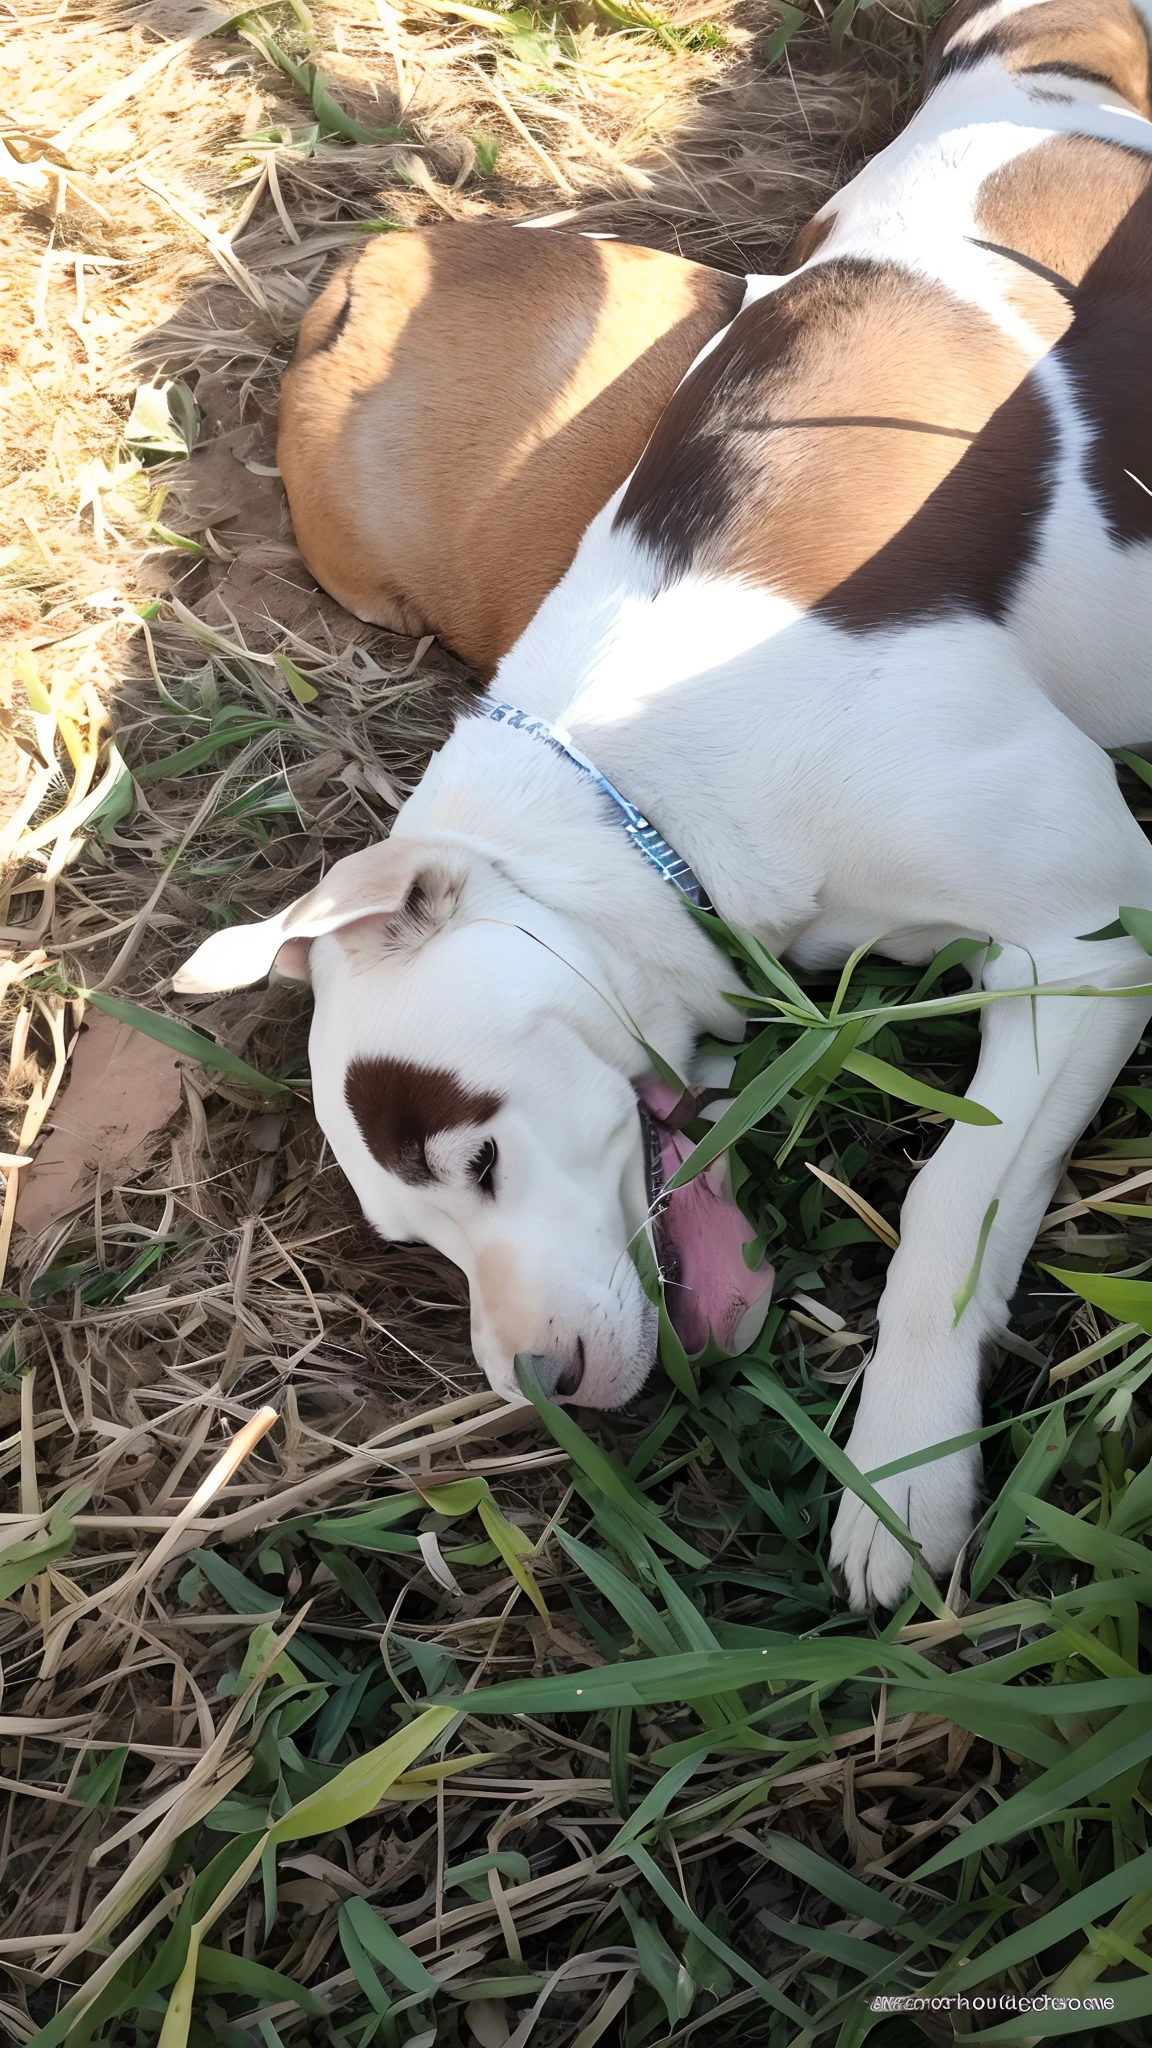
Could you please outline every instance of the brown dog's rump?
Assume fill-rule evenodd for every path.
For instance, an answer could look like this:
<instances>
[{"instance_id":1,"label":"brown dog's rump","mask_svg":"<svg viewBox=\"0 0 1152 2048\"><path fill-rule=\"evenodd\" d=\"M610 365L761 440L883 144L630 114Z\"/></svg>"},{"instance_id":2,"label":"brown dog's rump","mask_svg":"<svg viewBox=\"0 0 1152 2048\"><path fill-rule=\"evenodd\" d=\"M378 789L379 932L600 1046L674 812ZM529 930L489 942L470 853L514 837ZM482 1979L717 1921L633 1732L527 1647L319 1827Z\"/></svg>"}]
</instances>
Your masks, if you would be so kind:
<instances>
[{"instance_id":1,"label":"brown dog's rump","mask_svg":"<svg viewBox=\"0 0 1152 2048\"><path fill-rule=\"evenodd\" d=\"M303 321L297 353L284 381L277 456L301 553L319 583L357 617L408 635L431 631L483 673L490 673L567 569L588 524L634 467L667 402L697 354L741 307L745 279L615 241L482 221L383 236L333 278Z\"/></svg>"}]
</instances>

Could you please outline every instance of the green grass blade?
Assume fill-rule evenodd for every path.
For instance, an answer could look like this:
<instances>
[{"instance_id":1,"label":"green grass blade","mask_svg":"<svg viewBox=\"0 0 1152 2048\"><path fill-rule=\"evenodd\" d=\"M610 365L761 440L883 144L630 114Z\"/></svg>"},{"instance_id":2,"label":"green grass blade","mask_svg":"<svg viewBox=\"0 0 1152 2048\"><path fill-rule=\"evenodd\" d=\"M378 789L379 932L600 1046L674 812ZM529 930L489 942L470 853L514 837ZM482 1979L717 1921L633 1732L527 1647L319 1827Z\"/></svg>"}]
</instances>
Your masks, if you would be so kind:
<instances>
[{"instance_id":1,"label":"green grass blade","mask_svg":"<svg viewBox=\"0 0 1152 2048\"><path fill-rule=\"evenodd\" d=\"M983 1701L978 1694L961 1692L942 1684L938 1689L900 1684L889 1689L889 1712L918 1712L939 1714L982 1739L1006 1748L1041 1769L1056 1768L1068 1758L1067 1744L1039 1725L1037 1720L998 1701ZM1039 1687L1035 1690L1047 1693L1048 1688Z\"/></svg>"},{"instance_id":2,"label":"green grass blade","mask_svg":"<svg viewBox=\"0 0 1152 2048\"><path fill-rule=\"evenodd\" d=\"M1152 765L1141 757L1123 748L1113 748L1108 750L1112 758L1124 764L1144 783L1152 788Z\"/></svg>"},{"instance_id":3,"label":"green grass blade","mask_svg":"<svg viewBox=\"0 0 1152 2048\"><path fill-rule=\"evenodd\" d=\"M1119 913L1119 920L1125 931L1134 938L1146 953L1152 953L1152 911L1143 907L1121 906Z\"/></svg>"},{"instance_id":4,"label":"green grass blade","mask_svg":"<svg viewBox=\"0 0 1152 2048\"><path fill-rule=\"evenodd\" d=\"M76 1539L68 1502L62 1502L52 1513L45 1526L31 1536L12 1543L0 1550L0 1600L6 1600L28 1584L51 1564L71 1554ZM77 1511L74 1497L70 1506L73 1512Z\"/></svg>"},{"instance_id":5,"label":"green grass blade","mask_svg":"<svg viewBox=\"0 0 1152 2048\"><path fill-rule=\"evenodd\" d=\"M564 1550L620 1616L637 1641L656 1656L677 1654L681 1647L668 1625L644 1593L611 1558L558 1529L556 1534Z\"/></svg>"},{"instance_id":6,"label":"green grass blade","mask_svg":"<svg viewBox=\"0 0 1152 2048\"><path fill-rule=\"evenodd\" d=\"M755 1838L766 1858L810 1886L831 1902L858 1917L870 1919L893 1931L901 1930L907 1925L908 1913L863 1882L792 1836L769 1830Z\"/></svg>"},{"instance_id":7,"label":"green grass blade","mask_svg":"<svg viewBox=\"0 0 1152 2048\"><path fill-rule=\"evenodd\" d=\"M97 1807L114 1805L118 1796L125 1763L129 1754L128 1746L120 1746L111 1751L89 1769L74 1787L73 1796L85 1804Z\"/></svg>"},{"instance_id":8,"label":"green grass blade","mask_svg":"<svg viewBox=\"0 0 1152 2048\"><path fill-rule=\"evenodd\" d=\"M199 1569L234 1613L251 1615L263 1612L278 1613L282 1603L279 1595L259 1586L215 1552L198 1549L187 1553L187 1565Z\"/></svg>"},{"instance_id":9,"label":"green grass blade","mask_svg":"<svg viewBox=\"0 0 1152 2048\"><path fill-rule=\"evenodd\" d=\"M819 1928L797 1921L786 1920L762 1907L757 1917L769 1931L815 1954L841 1963L866 1977L887 1972L899 1964L899 1956L868 1941L836 1930Z\"/></svg>"},{"instance_id":10,"label":"green grass blade","mask_svg":"<svg viewBox=\"0 0 1152 2048\"><path fill-rule=\"evenodd\" d=\"M670 1191L687 1184L770 1112L826 1052L829 1042L828 1032L812 1030L806 1033L748 1085L716 1122L709 1135L698 1143L688 1158L666 1184Z\"/></svg>"},{"instance_id":11,"label":"green grass blade","mask_svg":"<svg viewBox=\"0 0 1152 2048\"><path fill-rule=\"evenodd\" d=\"M274 653L272 658L280 672L284 677L295 700L303 706L315 701L319 695L319 690L304 677L287 656L282 653Z\"/></svg>"},{"instance_id":12,"label":"green grass blade","mask_svg":"<svg viewBox=\"0 0 1152 2048\"><path fill-rule=\"evenodd\" d=\"M954 1317L952 1327L957 1327L977 1288L989 1236L999 1208L999 1199L994 1199L989 1205L982 1222L972 1265L961 1288L953 1298Z\"/></svg>"},{"instance_id":13,"label":"green grass blade","mask_svg":"<svg viewBox=\"0 0 1152 2048\"><path fill-rule=\"evenodd\" d=\"M382 1964L409 1991L432 1997L439 1991L438 1982L414 1953L395 1933L385 1920L364 1898L354 1897L347 1901L343 1911L357 1938L366 1952L374 1961Z\"/></svg>"},{"instance_id":14,"label":"green grass blade","mask_svg":"<svg viewBox=\"0 0 1152 2048\"><path fill-rule=\"evenodd\" d=\"M1062 1401L1048 1419L1040 1424L1010 1479L999 1495L991 1525L971 1570L972 1594L980 1594L1007 1561L1022 1535L1030 1511L1024 1498L1042 1493L1062 1464L1067 1452L1067 1432Z\"/></svg>"},{"instance_id":15,"label":"green grass blade","mask_svg":"<svg viewBox=\"0 0 1152 2048\"><path fill-rule=\"evenodd\" d=\"M289 722L251 716L218 729L171 755L131 770L133 780L143 788L159 781L177 779L208 763L222 748L237 746L248 739L276 732L294 733L297 729Z\"/></svg>"},{"instance_id":16,"label":"green grass blade","mask_svg":"<svg viewBox=\"0 0 1152 2048\"><path fill-rule=\"evenodd\" d=\"M954 1971L944 1968L932 1989L954 1993L987 1983L1085 1929L1091 1923L1126 1902L1152 1881L1152 1851L1148 1851L1072 1896L1028 1926L1007 1936Z\"/></svg>"},{"instance_id":17,"label":"green grass blade","mask_svg":"<svg viewBox=\"0 0 1152 2048\"><path fill-rule=\"evenodd\" d=\"M1001 1118L968 1097L957 1097L929 1085L869 1053L856 1051L849 1054L843 1062L845 1070L890 1095L915 1105L940 1112L959 1122L980 1126L993 1126L1001 1124Z\"/></svg>"},{"instance_id":18,"label":"green grass blade","mask_svg":"<svg viewBox=\"0 0 1152 2048\"><path fill-rule=\"evenodd\" d=\"M521 1353L515 1364L517 1382L522 1393L538 1410L554 1438L582 1473L651 1541L693 1567L703 1569L707 1564L706 1557L664 1524L643 1495L629 1481L625 1472L591 1441L567 1411L548 1400L539 1389L529 1357Z\"/></svg>"},{"instance_id":19,"label":"green grass blade","mask_svg":"<svg viewBox=\"0 0 1152 2048\"><path fill-rule=\"evenodd\" d=\"M1144 1680L1145 1696L1141 1705L1127 1707L1083 1743L1063 1762L1050 1768L928 1860L916 1873L919 1881L986 1847L1006 1842L1064 1811L1121 1776L1124 1772L1152 1755L1152 1679Z\"/></svg>"},{"instance_id":20,"label":"green grass blade","mask_svg":"<svg viewBox=\"0 0 1152 2048\"><path fill-rule=\"evenodd\" d=\"M691 1702L705 1697L788 1680L831 1685L866 1673L887 1671L892 1681L939 1682L933 1667L915 1653L900 1646L857 1638L841 1640L797 1639L780 1648L699 1652L613 1664L584 1671L502 1682L469 1695L470 1711L477 1714L593 1712L609 1707Z\"/></svg>"},{"instance_id":21,"label":"green grass blade","mask_svg":"<svg viewBox=\"0 0 1152 2048\"><path fill-rule=\"evenodd\" d=\"M264 35L258 39L270 57L309 99L323 134L337 134L348 141L359 144L371 144L398 139L402 132L400 127L369 127L355 121L342 110L334 98L323 75L310 63L296 65L270 36Z\"/></svg>"},{"instance_id":22,"label":"green grass blade","mask_svg":"<svg viewBox=\"0 0 1152 2048\"><path fill-rule=\"evenodd\" d=\"M374 1809L398 1777L406 1771L452 1723L459 1708L433 1705L383 1743L357 1758L320 1789L304 1798L273 1824L268 1837L271 1843L289 1842L345 1827Z\"/></svg>"},{"instance_id":23,"label":"green grass blade","mask_svg":"<svg viewBox=\"0 0 1152 2048\"><path fill-rule=\"evenodd\" d=\"M361 1990L376 2014L382 2017L391 2013L393 2001L382 1983L373 1963L356 1935L348 1913L348 1901L339 1908L337 1926L340 1942L347 1962Z\"/></svg>"},{"instance_id":24,"label":"green grass blade","mask_svg":"<svg viewBox=\"0 0 1152 2048\"><path fill-rule=\"evenodd\" d=\"M659 1319L658 1348L660 1360L671 1382L692 1407L698 1406L699 1396L691 1365L682 1343L674 1329L668 1312L656 1258L647 1230L643 1228L631 1244L632 1257L646 1295L657 1307Z\"/></svg>"},{"instance_id":25,"label":"green grass blade","mask_svg":"<svg viewBox=\"0 0 1152 2048\"><path fill-rule=\"evenodd\" d=\"M475 1857L462 1864L448 1868L444 1873L444 1889L466 1885L494 1869L502 1876L507 1876L517 1885L529 1882L531 1877L531 1865L527 1858L517 1851L492 1851Z\"/></svg>"},{"instance_id":26,"label":"green grass blade","mask_svg":"<svg viewBox=\"0 0 1152 2048\"><path fill-rule=\"evenodd\" d=\"M781 18L779 26L775 29L766 46L766 57L769 62L775 62L783 53L788 43L798 30L809 23L810 17L806 9L789 4L787 0L775 0L775 11Z\"/></svg>"},{"instance_id":27,"label":"green grass blade","mask_svg":"<svg viewBox=\"0 0 1152 2048\"><path fill-rule=\"evenodd\" d=\"M913 1587L937 1614L942 1611L942 1603L924 1568L918 1564L919 1546L893 1509L857 1469L847 1455L816 1423L767 1368L759 1363L751 1362L744 1366L744 1377L758 1397L774 1409L796 1432L840 1485L854 1493L871 1508L881 1522L913 1558Z\"/></svg>"},{"instance_id":28,"label":"green grass blade","mask_svg":"<svg viewBox=\"0 0 1152 2048\"><path fill-rule=\"evenodd\" d=\"M286 2000L296 2004L309 2016L324 2017L329 2009L323 2000L291 1978L259 1963L218 1949L201 1948L197 1963L197 1981L228 1992L245 1994L262 2003Z\"/></svg>"},{"instance_id":29,"label":"green grass blade","mask_svg":"<svg viewBox=\"0 0 1152 2048\"><path fill-rule=\"evenodd\" d=\"M670 2028L687 2016L693 2003L694 1987L686 1971L655 1924L639 1913L626 1894L622 1892L619 1903L629 1926L636 1952L640 1976L659 1996L664 2006Z\"/></svg>"},{"instance_id":30,"label":"green grass blade","mask_svg":"<svg viewBox=\"0 0 1152 2048\"><path fill-rule=\"evenodd\" d=\"M706 1760L706 1752L682 1758L673 1763L645 1796L641 1803L603 1852L603 1859L606 1863L618 1854L629 1852L629 1845L659 1827L676 1795Z\"/></svg>"},{"instance_id":31,"label":"green grass blade","mask_svg":"<svg viewBox=\"0 0 1152 2048\"><path fill-rule=\"evenodd\" d=\"M923 999L929 989L943 974L965 962L984 949L984 942L963 938L951 942L936 955L911 993L910 1002L916 1003Z\"/></svg>"},{"instance_id":32,"label":"green grass blade","mask_svg":"<svg viewBox=\"0 0 1152 2048\"><path fill-rule=\"evenodd\" d=\"M313 1517L301 1517L294 1523L278 1524L280 1533L297 1527L313 1529L328 1542L338 1541L341 1535L356 1535L391 1528L393 1524L426 1507L425 1496L414 1492L405 1492L392 1495L366 1509L354 1507L346 1514L332 1516L317 1520Z\"/></svg>"},{"instance_id":33,"label":"green grass blade","mask_svg":"<svg viewBox=\"0 0 1152 2048\"><path fill-rule=\"evenodd\" d=\"M970 1671L939 1672L926 1662L908 1678L901 1677L896 1683L909 1692L922 1685L936 1697L949 1699L961 1711L965 1701L986 1700L995 1710L1051 1722L1064 1721L1073 1716L1104 1713L1120 1708L1146 1707L1152 1715L1152 1675L1131 1672L1107 1679L1075 1680L1050 1688L1033 1685L1000 1684L996 1677L1002 1660ZM1117 1589L1127 1593L1130 1581ZM1053 1647L1054 1660L1060 1654L1058 1646Z\"/></svg>"},{"instance_id":34,"label":"green grass blade","mask_svg":"<svg viewBox=\"0 0 1152 2048\"><path fill-rule=\"evenodd\" d=\"M1048 1273L1093 1306L1100 1308L1120 1321L1136 1323L1145 1332L1152 1334L1152 1282L1075 1272L1043 1264L1041 1270Z\"/></svg>"},{"instance_id":35,"label":"green grass blade","mask_svg":"<svg viewBox=\"0 0 1152 2048\"><path fill-rule=\"evenodd\" d=\"M1069 1515L1043 1500L1025 1495L1022 1500L1027 1513L1043 1533L1059 1546L1065 1555L1079 1559L1109 1573L1121 1571L1147 1572L1151 1555L1146 1547L1091 1523ZM1150 1680L1150 1705L1152 1705L1152 1680Z\"/></svg>"},{"instance_id":36,"label":"green grass blade","mask_svg":"<svg viewBox=\"0 0 1152 2048\"><path fill-rule=\"evenodd\" d=\"M176 1020L97 990L83 990L79 992L86 1003L133 1029L231 1080L253 1087L263 1095L281 1100L290 1099L292 1090L259 1072L237 1056L190 1027Z\"/></svg>"},{"instance_id":37,"label":"green grass blade","mask_svg":"<svg viewBox=\"0 0 1152 2048\"><path fill-rule=\"evenodd\" d=\"M834 1017L838 1015L848 991L853 974L860 963L877 944L877 939L862 943L851 953L843 968L829 1011L829 1017Z\"/></svg>"},{"instance_id":38,"label":"green grass blade","mask_svg":"<svg viewBox=\"0 0 1152 2048\"><path fill-rule=\"evenodd\" d=\"M629 1755L633 1724L633 1712L628 1707L609 1711L610 1731L609 1772L613 1804L622 1821L627 1821L631 1811Z\"/></svg>"},{"instance_id":39,"label":"green grass blade","mask_svg":"<svg viewBox=\"0 0 1152 2048\"><path fill-rule=\"evenodd\" d=\"M525 1561L525 1556L531 1547L519 1529L507 1520L490 1496L478 1503L478 1514L483 1525L513 1578L543 1618L548 1620L548 1610L535 1576Z\"/></svg>"},{"instance_id":40,"label":"green grass blade","mask_svg":"<svg viewBox=\"0 0 1152 2048\"><path fill-rule=\"evenodd\" d=\"M688 1932L692 1933L738 1977L753 1988L767 2004L797 2024L804 2025L805 2016L795 2003L760 1974L696 1915L648 1854L638 1843L629 1849L631 1859L672 1916Z\"/></svg>"}]
</instances>

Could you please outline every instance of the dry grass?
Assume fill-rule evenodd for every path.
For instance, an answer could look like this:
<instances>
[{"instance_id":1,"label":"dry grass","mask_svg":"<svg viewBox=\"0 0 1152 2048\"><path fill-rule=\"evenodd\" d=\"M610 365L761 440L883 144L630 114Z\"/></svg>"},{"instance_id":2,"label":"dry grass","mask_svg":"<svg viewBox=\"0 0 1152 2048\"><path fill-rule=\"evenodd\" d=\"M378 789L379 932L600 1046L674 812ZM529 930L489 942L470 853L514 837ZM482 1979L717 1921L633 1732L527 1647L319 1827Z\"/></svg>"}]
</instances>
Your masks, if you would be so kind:
<instances>
[{"instance_id":1,"label":"dry grass","mask_svg":"<svg viewBox=\"0 0 1152 2048\"><path fill-rule=\"evenodd\" d=\"M34 1148L87 1017L80 986L165 1012L171 971L223 906L258 914L306 888L321 864L383 832L470 680L447 656L361 627L313 588L295 553L272 463L278 381L301 312L365 222L564 215L735 268L773 268L795 227L890 125L914 78L923 32L881 8L837 75L818 21L771 63L772 4L673 7L666 32L624 27L584 4L494 26L439 1L333 0L315 12L269 5L229 31L187 40L226 13L205 0L99 11L6 9L0 47L3 340L0 598L12 652L3 673L10 863L3 938L11 1152ZM600 1665L608 1652L551 1529L570 1493L563 1451L484 1391L469 1356L461 1284L432 1254L372 1242L321 1143L303 1087L306 1004L285 990L215 1001L196 1021L281 1090L179 1061L180 1105L125 1169L114 1159L31 1234L21 1229L12 1167L3 1230L13 1322L3 1357L5 1536L0 1548L1 2032L22 2043L48 2024L57 1994L113 1978L134 1942L151 1957L196 1870L229 1834L195 1829L243 1781L250 1803L278 1781L298 1799L314 1782L277 1704L281 1780L268 1772L269 1721L244 1716L245 1685L275 1653L251 1606L281 1610L307 1680L361 1689L347 1723L362 1750L407 1692ZM661 1713L612 1708L593 1742L532 1718L499 1730L465 1719L463 1751L502 1753L440 1788L408 1778L381 1811L282 1861L278 1918L263 1934L258 1885L216 1928L249 2000L201 1985L191 2040L266 2040L366 2041L373 2011L337 1940L347 1899L373 1898L442 1982L472 1986L441 2010L441 2042L505 2042L569 1945L576 1958L532 2035L537 2044L686 2037L615 1902L635 1868L603 1865L626 1783L637 1801L668 1782L652 1759L696 1726L677 1706ZM695 1821L680 1849L690 1886L723 1849L733 1898L756 1879L763 1904L743 1954L780 1991L826 1996L831 1967L782 1934L805 1883L764 1859L754 1822L876 1874L995 1796L1001 1752L931 1714L883 1715L804 1743L792 1727L793 1765L756 1777L757 1753L708 1765L729 1803ZM488 1477L504 1516L526 1533L547 1619L526 1603L492 1543L443 1563L444 1511L380 1558L353 1557L318 1511ZM145 374L184 379L203 417L194 458L144 468L123 441L134 390ZM783 2038L761 1995L695 1943L705 2040ZM711 1556L724 1550L732 1474L708 1453L678 1481L677 1516ZM298 63L311 51L346 116L395 140L319 139L308 98L268 56L264 35ZM479 1897L444 1890L444 1870L508 1842L532 1872L485 1875ZM154 2042L172 1973L102 2032L98 2039ZM323 1997L334 2018L309 2015L241 1969L256 1956ZM147 769L216 733L229 706L245 712L247 738L157 775ZM120 757L139 773L133 806L85 818L86 791L127 792ZM661 1396L617 1428L620 1452L640 1455ZM257 1578L211 1576L221 1545ZM410 2022L393 2012L379 2038L399 2042ZM85 118L134 74L138 89ZM752 1586L734 1626L764 1605Z\"/></svg>"}]
</instances>

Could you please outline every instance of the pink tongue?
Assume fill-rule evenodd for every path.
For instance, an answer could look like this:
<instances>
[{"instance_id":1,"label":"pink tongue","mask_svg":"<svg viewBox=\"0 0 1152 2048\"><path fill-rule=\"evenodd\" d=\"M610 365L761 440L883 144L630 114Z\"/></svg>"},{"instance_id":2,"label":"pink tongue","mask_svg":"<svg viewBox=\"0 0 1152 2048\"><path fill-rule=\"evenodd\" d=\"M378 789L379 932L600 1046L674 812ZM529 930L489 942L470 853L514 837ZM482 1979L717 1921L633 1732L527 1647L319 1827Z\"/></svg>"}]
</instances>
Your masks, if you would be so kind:
<instances>
[{"instance_id":1,"label":"pink tongue","mask_svg":"<svg viewBox=\"0 0 1152 2048\"><path fill-rule=\"evenodd\" d=\"M721 1159L667 1198L662 1227L678 1262L678 1277L665 1288L670 1319L689 1356L705 1350L710 1332L717 1344L730 1353L745 1349L755 1339L767 1314L775 1272L770 1264L751 1272L743 1256L743 1247L753 1241L756 1234L731 1197L725 1160ZM660 1127L661 1156L665 1179L670 1179L694 1148L685 1134ZM638 1088L639 1097L657 1119L668 1114L678 1099L673 1088L654 1078Z\"/></svg>"}]
</instances>

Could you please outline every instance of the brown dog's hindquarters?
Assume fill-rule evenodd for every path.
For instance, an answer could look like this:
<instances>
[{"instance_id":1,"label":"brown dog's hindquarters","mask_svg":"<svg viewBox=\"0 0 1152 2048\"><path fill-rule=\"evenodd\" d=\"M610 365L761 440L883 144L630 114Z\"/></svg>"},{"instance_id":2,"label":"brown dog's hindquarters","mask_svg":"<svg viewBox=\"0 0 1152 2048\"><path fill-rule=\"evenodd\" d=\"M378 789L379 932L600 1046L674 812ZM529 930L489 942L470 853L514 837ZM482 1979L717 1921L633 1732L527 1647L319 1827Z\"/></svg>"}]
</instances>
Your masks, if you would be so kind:
<instances>
[{"instance_id":1,"label":"brown dog's hindquarters","mask_svg":"<svg viewBox=\"0 0 1152 2048\"><path fill-rule=\"evenodd\" d=\"M321 585L356 616L401 633L432 631L467 661L490 673L567 569L586 527L634 467L669 398L701 349L738 313L746 281L665 254L610 241L482 221L380 237L330 282L306 317L283 390L278 455L301 554Z\"/></svg>"}]
</instances>

